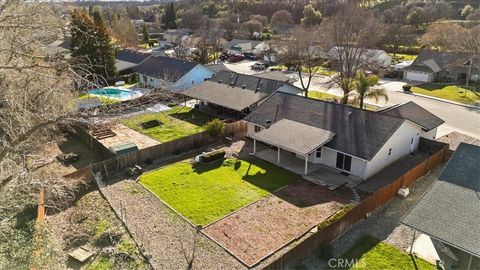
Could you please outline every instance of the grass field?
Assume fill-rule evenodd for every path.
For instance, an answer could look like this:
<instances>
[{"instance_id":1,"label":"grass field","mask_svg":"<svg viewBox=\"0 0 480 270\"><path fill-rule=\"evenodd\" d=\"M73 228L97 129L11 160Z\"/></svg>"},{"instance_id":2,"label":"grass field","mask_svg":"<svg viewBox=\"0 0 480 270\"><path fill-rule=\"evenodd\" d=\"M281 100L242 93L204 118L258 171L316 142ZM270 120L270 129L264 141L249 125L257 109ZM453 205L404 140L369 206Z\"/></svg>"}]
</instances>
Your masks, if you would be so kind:
<instances>
[{"instance_id":1,"label":"grass field","mask_svg":"<svg viewBox=\"0 0 480 270\"><path fill-rule=\"evenodd\" d=\"M227 159L211 164L201 164L193 165L186 161L176 163L145 174L141 176L140 182L173 208L195 224L204 225L208 224L238 209L267 195L276 190L297 180L298 176L272 164L256 159L251 162L233 159Z\"/></svg>"},{"instance_id":2,"label":"grass field","mask_svg":"<svg viewBox=\"0 0 480 270\"><path fill-rule=\"evenodd\" d=\"M392 58L392 63L397 63L401 61L405 61L414 60L416 59L418 55L410 54L405 54L397 53L396 52L395 57L393 53L389 53L389 54Z\"/></svg>"},{"instance_id":3,"label":"grass field","mask_svg":"<svg viewBox=\"0 0 480 270\"><path fill-rule=\"evenodd\" d=\"M112 99L102 96L98 95L95 95L83 94L79 96L78 99L96 98L98 98L102 103L103 104L111 104L117 102L121 101L120 100Z\"/></svg>"},{"instance_id":4,"label":"grass field","mask_svg":"<svg viewBox=\"0 0 480 270\"><path fill-rule=\"evenodd\" d=\"M360 238L351 249L341 256L342 259L351 259L358 260L355 265L348 267L344 267L330 268L333 269L350 269L354 270L365 269L376 269L393 270L399 269L426 270L424 269L432 270L436 267L420 258L415 258L391 245L382 242L370 236L366 235Z\"/></svg>"},{"instance_id":5,"label":"grass field","mask_svg":"<svg viewBox=\"0 0 480 270\"><path fill-rule=\"evenodd\" d=\"M160 113L148 113L131 117L121 121L122 124L130 128L146 135L161 142L166 142L174 140L204 131L203 125L212 119L212 116L191 108L189 107L177 106L168 111ZM144 130L141 126L141 123L156 119L163 123L163 125Z\"/></svg>"},{"instance_id":6,"label":"grass field","mask_svg":"<svg viewBox=\"0 0 480 270\"><path fill-rule=\"evenodd\" d=\"M308 97L316 99L332 101L333 100L339 100L342 98L340 97L332 94L316 91L309 91L308 93Z\"/></svg>"},{"instance_id":7,"label":"grass field","mask_svg":"<svg viewBox=\"0 0 480 270\"><path fill-rule=\"evenodd\" d=\"M472 104L480 102L480 93L476 92L468 91L465 94L465 89L461 87L453 85L424 84L412 88L412 92L416 93L436 97L453 101L468 104Z\"/></svg>"}]
</instances>

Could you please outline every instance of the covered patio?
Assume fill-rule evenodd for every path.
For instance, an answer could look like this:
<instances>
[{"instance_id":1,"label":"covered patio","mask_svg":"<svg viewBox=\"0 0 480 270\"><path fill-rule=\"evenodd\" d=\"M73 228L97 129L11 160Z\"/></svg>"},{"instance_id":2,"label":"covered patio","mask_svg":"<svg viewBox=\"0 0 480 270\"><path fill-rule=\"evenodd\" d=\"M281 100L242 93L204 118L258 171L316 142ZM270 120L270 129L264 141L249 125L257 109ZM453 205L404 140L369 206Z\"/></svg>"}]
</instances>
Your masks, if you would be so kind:
<instances>
[{"instance_id":1,"label":"covered patio","mask_svg":"<svg viewBox=\"0 0 480 270\"><path fill-rule=\"evenodd\" d=\"M254 149L253 154L256 155L256 146L257 140L273 146L277 147L277 163L280 164L282 159L281 156L282 148L284 152L289 152L304 158L304 172L299 174L307 175L309 171L308 169L309 161L309 155L329 141L335 136L335 133L301 123L285 119L281 119L268 128L260 131L253 136L254 142Z\"/></svg>"}]
</instances>

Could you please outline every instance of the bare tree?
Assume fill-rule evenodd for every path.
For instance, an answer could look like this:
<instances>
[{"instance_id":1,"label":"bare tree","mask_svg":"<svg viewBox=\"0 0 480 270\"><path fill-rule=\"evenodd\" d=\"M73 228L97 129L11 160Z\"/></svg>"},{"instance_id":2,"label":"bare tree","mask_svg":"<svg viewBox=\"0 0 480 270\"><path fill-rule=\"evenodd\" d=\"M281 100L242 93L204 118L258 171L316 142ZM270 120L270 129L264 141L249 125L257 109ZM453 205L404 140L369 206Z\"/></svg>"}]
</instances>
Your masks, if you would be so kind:
<instances>
[{"instance_id":1,"label":"bare tree","mask_svg":"<svg viewBox=\"0 0 480 270\"><path fill-rule=\"evenodd\" d=\"M480 26L477 26L470 29L462 26L454 22L443 20L432 23L429 25L426 32L421 38L421 43L429 48L449 52L460 52L476 54L480 53L480 38L479 34L480 30Z\"/></svg>"},{"instance_id":2,"label":"bare tree","mask_svg":"<svg viewBox=\"0 0 480 270\"><path fill-rule=\"evenodd\" d=\"M308 96L308 91L312 81L313 77L317 74L320 69L321 59L316 43L316 39L317 35L310 30L298 29L293 31L291 36L283 40L278 43L278 57L279 62L295 70L298 74L305 97Z\"/></svg>"},{"instance_id":3,"label":"bare tree","mask_svg":"<svg viewBox=\"0 0 480 270\"><path fill-rule=\"evenodd\" d=\"M45 46L41 40L55 37L63 31L65 24L47 3L25 2L18 0L0 1L0 146L0 245L9 248L16 245L15 218L26 209L36 204L38 191L44 187L48 187L47 196L47 204L52 207L62 205L63 201L73 197L71 191L75 189L75 180L66 181L54 171L42 169L55 159L51 156L46 156L41 150L46 143L58 139L58 125L69 121L76 113L71 101L75 94L73 88L79 77L73 71L63 54L48 55L44 50ZM29 259L31 254L9 254L18 268L28 268L15 259L19 256Z\"/></svg>"},{"instance_id":4,"label":"bare tree","mask_svg":"<svg viewBox=\"0 0 480 270\"><path fill-rule=\"evenodd\" d=\"M370 48L375 47L381 39L384 26L381 23L370 11L365 10L354 4L345 4L329 19L322 29L322 33L324 40L322 44L324 50L328 52L330 58L333 58L340 75L332 78L342 88L344 96L341 103L347 103L348 99L348 95L353 89L350 83L341 83L355 77L357 71L364 69L375 63L375 55L369 55L375 53Z\"/></svg>"}]
</instances>

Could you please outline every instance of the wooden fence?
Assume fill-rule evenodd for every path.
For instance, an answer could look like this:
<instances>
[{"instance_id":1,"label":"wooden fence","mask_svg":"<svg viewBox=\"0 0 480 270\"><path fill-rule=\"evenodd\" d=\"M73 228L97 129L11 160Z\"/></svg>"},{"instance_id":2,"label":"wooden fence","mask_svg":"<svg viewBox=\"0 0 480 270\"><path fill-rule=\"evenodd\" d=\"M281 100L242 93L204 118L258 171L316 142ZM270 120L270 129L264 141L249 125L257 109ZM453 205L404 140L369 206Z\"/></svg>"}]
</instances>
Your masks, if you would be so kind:
<instances>
[{"instance_id":1,"label":"wooden fence","mask_svg":"<svg viewBox=\"0 0 480 270\"><path fill-rule=\"evenodd\" d=\"M350 211L344 216L327 227L315 233L293 248L276 260L264 268L268 269L285 269L300 262L321 247L329 243L341 235L354 225L366 217L367 214L382 206L395 197L399 188L403 186L408 187L421 177L438 165L444 162L448 151L448 145L431 141L430 145L424 146L431 150L435 148L438 149L434 154L399 177L389 184L382 187L367 197L357 206Z\"/></svg>"},{"instance_id":2,"label":"wooden fence","mask_svg":"<svg viewBox=\"0 0 480 270\"><path fill-rule=\"evenodd\" d=\"M180 155L180 154L199 149L216 143L220 143L223 137L212 138L207 132L202 132L172 141L156 145L133 152L118 156L113 157L98 163L96 163L65 176L67 178L82 178L88 182L93 180L92 172L96 173L100 172L104 176L109 176L138 164L142 164L157 160ZM224 136L232 137L235 141L246 136L247 128L246 121L239 121L225 124ZM107 152L111 153L106 147L93 138L89 139L90 134L80 132L86 142L91 141L91 146L100 148L102 152Z\"/></svg>"}]
</instances>

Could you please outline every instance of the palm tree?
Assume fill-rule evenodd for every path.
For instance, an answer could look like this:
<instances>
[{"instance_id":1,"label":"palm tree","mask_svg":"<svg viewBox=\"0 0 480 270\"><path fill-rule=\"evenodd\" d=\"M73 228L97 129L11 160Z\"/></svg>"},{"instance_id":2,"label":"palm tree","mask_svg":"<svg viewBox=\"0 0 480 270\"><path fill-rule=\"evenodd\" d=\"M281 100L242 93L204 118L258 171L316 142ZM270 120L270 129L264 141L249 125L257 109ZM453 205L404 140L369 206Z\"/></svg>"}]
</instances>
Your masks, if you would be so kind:
<instances>
[{"instance_id":1,"label":"palm tree","mask_svg":"<svg viewBox=\"0 0 480 270\"><path fill-rule=\"evenodd\" d=\"M356 76L354 83L355 92L351 92L355 97L355 99L359 100L359 107L363 109L364 107L364 100L368 98L374 99L377 103L380 98L384 98L387 103L388 101L388 96L384 89L378 89L370 88L378 83L379 79L376 75L371 75L367 76L362 72L359 71Z\"/></svg>"}]
</instances>

